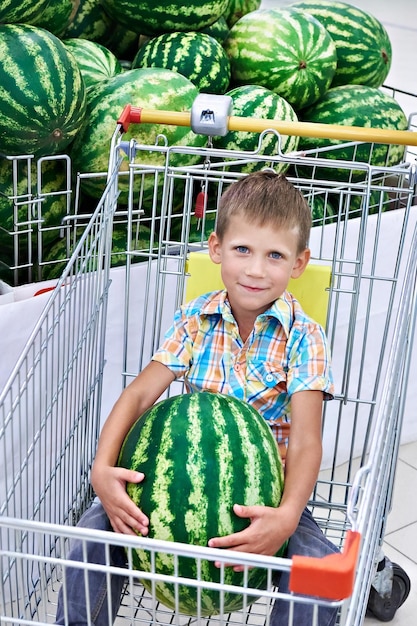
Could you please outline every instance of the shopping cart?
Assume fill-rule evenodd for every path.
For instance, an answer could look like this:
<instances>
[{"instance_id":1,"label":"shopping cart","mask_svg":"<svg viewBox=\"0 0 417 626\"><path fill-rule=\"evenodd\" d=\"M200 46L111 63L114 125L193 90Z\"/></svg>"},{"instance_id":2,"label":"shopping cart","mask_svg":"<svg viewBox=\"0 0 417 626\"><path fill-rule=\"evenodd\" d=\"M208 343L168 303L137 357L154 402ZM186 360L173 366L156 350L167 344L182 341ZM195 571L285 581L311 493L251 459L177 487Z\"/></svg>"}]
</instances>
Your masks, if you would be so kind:
<instances>
[{"instance_id":1,"label":"shopping cart","mask_svg":"<svg viewBox=\"0 0 417 626\"><path fill-rule=\"evenodd\" d=\"M123 112L112 141L109 169L104 193L82 234L77 236L71 256L0 396L0 437L4 474L0 477L1 581L1 621L6 624L52 623L55 617L57 592L62 585L65 593L68 542L73 538L104 543L108 556L107 565L80 563L88 586L88 571L98 567L108 576L124 576L123 602L116 623L189 624L193 623L268 624L271 603L277 598L311 604L314 610L311 624L317 624L319 605L340 607L339 624L361 625L390 506L412 349L416 312L417 239L414 233L416 176L413 157L394 167L376 167L366 163L325 160L318 155L280 154L280 131L272 127L254 130L276 134L277 154L266 159L258 150L250 153L213 149L209 138L206 148L169 146L159 141L154 147L123 139L130 122L155 121L190 124L190 117L180 119L177 114L128 108ZM287 559L229 552L73 527L93 498L89 478L108 388L106 365L107 308L115 302L124 325L121 347L120 386L126 385L150 358L185 295L190 252L204 252L222 191L244 174L244 165L250 162L260 167L288 168L288 176L310 201L320 199L323 215L315 220L310 244L314 261L331 268L325 323L333 355L336 386L336 400L326 404L323 419L324 458L322 471L310 503L315 517L328 537L343 550L337 559ZM200 572L205 559L245 565L241 587L160 574L154 564L162 553L175 564L182 558L194 559ZM128 158L129 204L124 221L127 233L123 267L110 271L112 224L117 205L121 163ZM220 608L217 615L207 616L199 602L196 616L183 615L178 608L183 589L191 589L198 601L206 588L218 594ZM246 572L253 566L266 569L268 582L266 590L250 589ZM160 581L171 585L174 601L173 611L157 601L154 591ZM139 548L149 553L150 571L137 573L132 567L132 551ZM272 585L275 571L291 571L291 594L285 595ZM125 545L129 565L122 569L110 564L111 545ZM361 174L341 183L320 173L341 167ZM222 610L227 593L242 596L242 610L228 615ZM172 165L173 155L195 155L195 166ZM143 150L157 154L156 166L142 165L140 157ZM182 382L174 383L168 393L182 393ZM394 139L415 140L406 130ZM199 118L198 102L193 112ZM363 140L372 141L372 131Z\"/></svg>"}]
</instances>

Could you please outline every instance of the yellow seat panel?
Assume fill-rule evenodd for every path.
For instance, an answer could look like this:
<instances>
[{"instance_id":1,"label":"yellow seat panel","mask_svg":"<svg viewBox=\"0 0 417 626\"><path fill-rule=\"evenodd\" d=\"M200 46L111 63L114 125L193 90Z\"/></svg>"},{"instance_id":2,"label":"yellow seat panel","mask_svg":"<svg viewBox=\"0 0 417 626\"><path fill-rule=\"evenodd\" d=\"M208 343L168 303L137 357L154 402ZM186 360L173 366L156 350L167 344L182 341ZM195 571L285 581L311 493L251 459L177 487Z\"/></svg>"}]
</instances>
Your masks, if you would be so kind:
<instances>
[{"instance_id":1,"label":"yellow seat panel","mask_svg":"<svg viewBox=\"0 0 417 626\"><path fill-rule=\"evenodd\" d=\"M331 270L330 266L310 261L301 277L290 280L288 289L297 299L306 313L324 327L326 323L329 295L329 290L331 283ZM186 269L188 275L186 283L185 301L189 301L206 292L224 289L221 277L221 266L212 262L208 254L203 252L191 252L188 257Z\"/></svg>"}]
</instances>

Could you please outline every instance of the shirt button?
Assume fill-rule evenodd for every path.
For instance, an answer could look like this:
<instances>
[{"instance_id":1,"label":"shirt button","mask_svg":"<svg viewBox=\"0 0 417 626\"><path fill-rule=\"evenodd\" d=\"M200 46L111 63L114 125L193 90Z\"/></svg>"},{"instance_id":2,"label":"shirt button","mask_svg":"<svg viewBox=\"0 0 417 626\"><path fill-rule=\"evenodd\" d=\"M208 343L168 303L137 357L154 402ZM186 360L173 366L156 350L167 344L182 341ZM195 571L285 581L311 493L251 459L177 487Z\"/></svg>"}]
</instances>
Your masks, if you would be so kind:
<instances>
[{"instance_id":1,"label":"shirt button","mask_svg":"<svg viewBox=\"0 0 417 626\"><path fill-rule=\"evenodd\" d=\"M275 379L273 375L274 374L268 373L265 377L265 383L270 387L275 385Z\"/></svg>"},{"instance_id":2,"label":"shirt button","mask_svg":"<svg viewBox=\"0 0 417 626\"><path fill-rule=\"evenodd\" d=\"M238 372L239 370L240 372L240 364L238 363L237 362L234 366L234 370Z\"/></svg>"}]
</instances>

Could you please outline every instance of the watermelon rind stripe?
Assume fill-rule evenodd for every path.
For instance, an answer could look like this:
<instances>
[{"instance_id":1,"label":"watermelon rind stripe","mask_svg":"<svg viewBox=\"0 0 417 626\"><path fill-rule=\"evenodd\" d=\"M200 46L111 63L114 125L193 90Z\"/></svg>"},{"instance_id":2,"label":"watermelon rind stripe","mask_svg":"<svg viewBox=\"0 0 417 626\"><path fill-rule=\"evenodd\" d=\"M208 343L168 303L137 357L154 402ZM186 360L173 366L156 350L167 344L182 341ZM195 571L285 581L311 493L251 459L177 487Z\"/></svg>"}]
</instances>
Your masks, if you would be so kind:
<instances>
[{"instance_id":1,"label":"watermelon rind stripe","mask_svg":"<svg viewBox=\"0 0 417 626\"><path fill-rule=\"evenodd\" d=\"M212 424L217 444L217 448L215 454L219 460L219 475L217 479L219 487L216 506L218 513L218 531L219 535L225 535L230 534L233 530L231 525L230 508L230 503L234 501L234 496L229 474L227 470L233 460L232 454L229 443L229 435L219 401L213 405L213 419ZM235 423L230 425L235 428Z\"/></svg>"}]
</instances>

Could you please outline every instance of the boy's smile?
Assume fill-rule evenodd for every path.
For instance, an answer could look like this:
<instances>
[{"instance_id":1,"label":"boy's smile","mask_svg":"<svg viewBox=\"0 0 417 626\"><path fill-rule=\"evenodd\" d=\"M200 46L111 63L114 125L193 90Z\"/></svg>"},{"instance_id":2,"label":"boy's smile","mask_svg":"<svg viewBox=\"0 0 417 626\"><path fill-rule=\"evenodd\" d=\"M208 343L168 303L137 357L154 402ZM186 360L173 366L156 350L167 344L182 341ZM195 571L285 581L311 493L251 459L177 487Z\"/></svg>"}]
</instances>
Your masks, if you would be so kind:
<instances>
[{"instance_id":1,"label":"boy's smile","mask_svg":"<svg viewBox=\"0 0 417 626\"><path fill-rule=\"evenodd\" d=\"M280 297L287 287L290 278L300 276L309 260L309 250L297 252L299 238L296 229L279 228L271 224L261 224L246 222L240 215L233 215L221 242L215 232L210 235L209 244L210 256L215 263L220 263L223 282L228 292L228 298L235 318L240 328L242 324L245 328L252 327L257 316L265 311Z\"/></svg>"}]
</instances>

